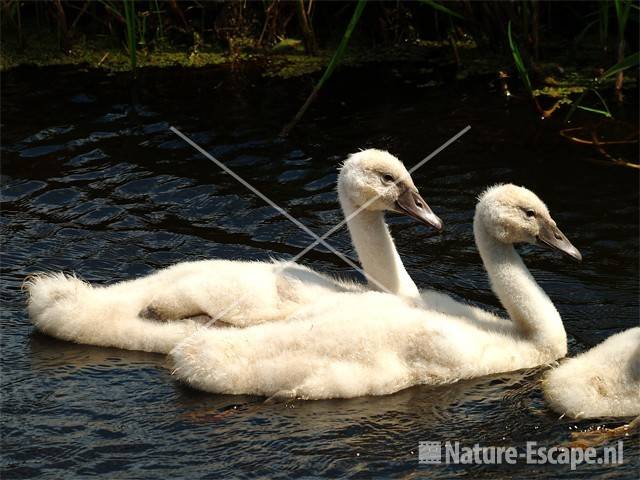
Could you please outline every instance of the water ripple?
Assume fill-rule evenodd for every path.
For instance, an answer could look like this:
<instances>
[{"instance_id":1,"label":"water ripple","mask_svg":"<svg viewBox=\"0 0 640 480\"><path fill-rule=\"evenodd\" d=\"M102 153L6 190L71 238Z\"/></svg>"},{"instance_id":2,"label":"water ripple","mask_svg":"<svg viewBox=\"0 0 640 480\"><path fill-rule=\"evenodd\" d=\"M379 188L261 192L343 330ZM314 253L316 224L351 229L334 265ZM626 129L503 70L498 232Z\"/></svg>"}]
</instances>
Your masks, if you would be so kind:
<instances>
[{"instance_id":1,"label":"water ripple","mask_svg":"<svg viewBox=\"0 0 640 480\"><path fill-rule=\"evenodd\" d=\"M415 173L416 184L447 226L442 234L398 216L389 216L390 227L404 261L416 282L500 313L473 242L471 224L476 196L488 185L501 181L525 184L544 197L563 230L585 255L583 264L569 262L556 253L533 247L520 250L533 274L557 305L567 326L571 354L585 350L610 334L638 323L638 184L629 173L576 162L578 154L543 131L546 146L523 144L521 132L531 113L511 105L507 119L502 101L489 93L414 87L426 83L422 74L405 84L402 72L364 72L360 82L346 83L317 105L290 140L271 140L291 116L292 84L248 79L254 86L243 91L243 73L204 69L196 71L165 70L141 76L133 105L129 105L129 77L59 69L33 76L16 71L3 77L3 107L14 119L3 126L2 231L2 360L3 476L7 478L136 478L413 477L448 478L455 474L474 478L607 477L614 472L602 466L587 466L574 473L549 466L517 465L508 470L487 466L422 468L417 462L417 442L426 440L523 446L529 438L549 447L564 442L572 428L588 428L597 422L560 420L546 409L538 384L544 369L525 370L439 387L415 387L390 396L330 401L265 404L262 398L203 394L174 383L163 356L70 344L34 333L27 320L20 285L25 276L36 271L74 271L91 282L106 284L142 275L179 261L216 257L264 260L272 256L291 258L312 239L167 130L173 124L319 234L342 220L335 192L336 168L346 155L365 145L389 149L412 165L470 121L472 132ZM302 262L327 273L358 279L356 274L323 247L317 247ZM614 474L631 478L638 455L639 439L627 440L624 465L616 467ZM330 237L330 244L354 257L345 228ZM385 78L384 96L376 90L377 78ZM56 115L42 116L42 104Z\"/></svg>"}]
</instances>

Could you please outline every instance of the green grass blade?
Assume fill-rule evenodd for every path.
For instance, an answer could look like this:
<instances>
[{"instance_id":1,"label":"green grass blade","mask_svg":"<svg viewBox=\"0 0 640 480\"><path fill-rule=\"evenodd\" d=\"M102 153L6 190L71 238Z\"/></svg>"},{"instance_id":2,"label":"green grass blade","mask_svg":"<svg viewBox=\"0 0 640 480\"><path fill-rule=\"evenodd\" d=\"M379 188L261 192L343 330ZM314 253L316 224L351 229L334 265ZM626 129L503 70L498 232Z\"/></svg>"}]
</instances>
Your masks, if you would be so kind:
<instances>
[{"instance_id":1,"label":"green grass blade","mask_svg":"<svg viewBox=\"0 0 640 480\"><path fill-rule=\"evenodd\" d=\"M305 102L296 114L292 121L284 127L279 136L286 136L302 117L317 95L319 91L325 83L331 76L343 57L344 53L357 24L366 5L367 0L358 0L356 7L339 45L333 55L320 79Z\"/></svg>"},{"instance_id":2,"label":"green grass blade","mask_svg":"<svg viewBox=\"0 0 640 480\"><path fill-rule=\"evenodd\" d=\"M315 88L321 88L331 75L341 60L355 28L366 5L367 0L358 0L355 10L344 34L339 45L331 59L323 75Z\"/></svg>"},{"instance_id":3,"label":"green grass blade","mask_svg":"<svg viewBox=\"0 0 640 480\"><path fill-rule=\"evenodd\" d=\"M588 91L589 90L585 90L576 101L572 103L571 107L564 119L564 123L568 123L572 117L576 110L580 105L586 95Z\"/></svg>"},{"instance_id":4,"label":"green grass blade","mask_svg":"<svg viewBox=\"0 0 640 480\"><path fill-rule=\"evenodd\" d=\"M124 0L124 9L127 31L129 53L130 55L130 63L132 70L136 69L137 60L136 51L136 23L135 0Z\"/></svg>"},{"instance_id":5,"label":"green grass blade","mask_svg":"<svg viewBox=\"0 0 640 480\"><path fill-rule=\"evenodd\" d=\"M585 90L580 96L572 105L570 110L565 117L564 122L567 123L574 114L576 109L584 110L603 115L609 118L613 117L608 106L606 102L599 92L596 88L592 88L589 90ZM599 99L603 106L604 106L605 110L601 110L582 106L581 104L584 98L589 91L593 91ZM598 79L592 83L597 85ZM618 70L611 74L615 74ZM610 69L611 71L615 66Z\"/></svg>"},{"instance_id":6,"label":"green grass blade","mask_svg":"<svg viewBox=\"0 0 640 480\"><path fill-rule=\"evenodd\" d=\"M619 22L621 20L622 14L622 4L621 0L615 0L613 1L616 12L616 16Z\"/></svg>"},{"instance_id":7,"label":"green grass blade","mask_svg":"<svg viewBox=\"0 0 640 480\"><path fill-rule=\"evenodd\" d=\"M612 117L611 113L606 102L597 89L593 89L593 92L597 95L605 109L608 117Z\"/></svg>"},{"instance_id":8,"label":"green grass blade","mask_svg":"<svg viewBox=\"0 0 640 480\"><path fill-rule=\"evenodd\" d=\"M123 14L116 7L111 1L107 0L100 0L100 2L107 10L111 11L114 15L120 19L124 18Z\"/></svg>"},{"instance_id":9,"label":"green grass blade","mask_svg":"<svg viewBox=\"0 0 640 480\"><path fill-rule=\"evenodd\" d=\"M465 17L458 13L433 0L418 0L422 3L430 6L436 10L444 13L451 16L464 20Z\"/></svg>"},{"instance_id":10,"label":"green grass blade","mask_svg":"<svg viewBox=\"0 0 640 480\"><path fill-rule=\"evenodd\" d=\"M628 0L614 0L614 4L619 27L619 31L622 37L624 33L629 14L631 7L631 2Z\"/></svg>"},{"instance_id":11,"label":"green grass blade","mask_svg":"<svg viewBox=\"0 0 640 480\"><path fill-rule=\"evenodd\" d=\"M610 68L599 78L600 80L608 78L614 75L623 70L636 66L640 65L640 52L636 52L636 53L628 56L621 61Z\"/></svg>"},{"instance_id":12,"label":"green grass blade","mask_svg":"<svg viewBox=\"0 0 640 480\"><path fill-rule=\"evenodd\" d=\"M155 10L157 17L157 31L160 41L164 41L164 35L163 20L158 2L158 0L154 0Z\"/></svg>"},{"instance_id":13,"label":"green grass blade","mask_svg":"<svg viewBox=\"0 0 640 480\"><path fill-rule=\"evenodd\" d=\"M583 106L581 105L577 105L577 108L583 110L602 115L606 117L611 118L611 114L607 111L597 109Z\"/></svg>"},{"instance_id":14,"label":"green grass blade","mask_svg":"<svg viewBox=\"0 0 640 480\"><path fill-rule=\"evenodd\" d=\"M518 48L514 41L512 36L511 25L511 21L509 21L508 26L508 37L509 43L516 67L521 78L526 88L531 95L533 91L532 86L526 68L523 61Z\"/></svg>"}]
</instances>

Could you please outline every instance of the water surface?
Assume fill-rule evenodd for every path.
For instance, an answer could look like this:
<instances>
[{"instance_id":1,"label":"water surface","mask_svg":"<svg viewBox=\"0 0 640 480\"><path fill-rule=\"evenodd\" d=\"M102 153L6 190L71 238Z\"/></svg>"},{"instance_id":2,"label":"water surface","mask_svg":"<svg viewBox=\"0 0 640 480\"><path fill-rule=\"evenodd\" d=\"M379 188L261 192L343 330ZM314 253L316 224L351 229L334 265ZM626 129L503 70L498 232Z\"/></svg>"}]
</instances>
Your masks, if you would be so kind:
<instances>
[{"instance_id":1,"label":"water surface","mask_svg":"<svg viewBox=\"0 0 640 480\"><path fill-rule=\"evenodd\" d=\"M586 162L597 153L563 143L552 126L536 122L527 103L506 103L489 81L427 86L423 71L392 68L345 70L321 96L290 140L277 140L276 133L291 118L309 90L308 80L263 80L249 70L147 70L134 85L127 76L59 69L22 69L3 74L2 83L2 466L4 478L199 478L287 476L441 478L464 475L474 478L636 478L640 460L638 437L626 440L623 466L585 465L572 472L565 466L418 466L418 441L459 441L464 445L523 445L529 439L548 447L566 442L573 431L623 423L619 420L575 421L560 418L546 408L538 384L544 368L497 375L444 387L414 387L391 396L267 405L258 397L201 394L174 382L164 356L65 343L33 332L26 315L21 283L27 274L40 271L72 271L89 281L104 284L139 276L179 261L214 257L244 259L291 258L312 239L168 131L173 124L319 234L341 220L334 189L337 167L347 154L365 146L388 149L412 166L469 123L473 130L415 174L416 185L447 226L442 235L405 218L391 217L392 231L406 266L419 286L428 286L468 299L485 308L498 310L473 243L471 224L476 196L488 185L509 181L530 187L544 199L563 230L584 255L580 264L547 250L530 247L521 250L531 271L559 308L568 333L570 354L575 354L638 322L638 176L633 172ZM358 274L321 246L306 255L302 263L327 273L357 278ZM333 246L355 259L345 228L329 239Z\"/></svg>"}]
</instances>

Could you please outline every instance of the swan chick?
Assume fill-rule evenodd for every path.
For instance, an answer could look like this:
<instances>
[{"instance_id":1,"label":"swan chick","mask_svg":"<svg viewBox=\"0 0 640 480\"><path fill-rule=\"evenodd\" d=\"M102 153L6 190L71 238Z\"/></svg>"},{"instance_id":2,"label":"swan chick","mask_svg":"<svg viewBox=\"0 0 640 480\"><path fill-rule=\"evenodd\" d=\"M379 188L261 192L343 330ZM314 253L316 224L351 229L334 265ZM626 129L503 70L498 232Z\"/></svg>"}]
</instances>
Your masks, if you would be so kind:
<instances>
[{"instance_id":1,"label":"swan chick","mask_svg":"<svg viewBox=\"0 0 640 480\"><path fill-rule=\"evenodd\" d=\"M601 343L589 350L565 361L558 367L551 370L546 374L542 384L545 398L550 408L555 411L573 418L622 417L640 415L640 327L635 327L611 336Z\"/></svg>"},{"instance_id":2,"label":"swan chick","mask_svg":"<svg viewBox=\"0 0 640 480\"><path fill-rule=\"evenodd\" d=\"M359 292L381 288L406 298L418 298L419 292L403 265L384 219L385 211L399 212L440 230L443 224L420 195L408 171L398 158L383 150L369 149L350 155L343 165L338 176L338 196L358 256L369 281L369 286L333 278L301 265L282 261L254 262L218 259L179 263L140 278L104 286L92 285L73 276L60 273L32 275L25 283L30 321L43 333L64 340L85 344L162 353L167 353L179 342L195 331L203 322L198 319L218 319L221 324L243 327L258 323L283 320L303 306L330 295L342 292Z\"/></svg>"},{"instance_id":3,"label":"swan chick","mask_svg":"<svg viewBox=\"0 0 640 480\"><path fill-rule=\"evenodd\" d=\"M466 315L464 309L454 312L426 306L412 307L398 296L377 292L354 294L347 293L316 302L298 311L284 322L256 325L246 329L202 330L178 345L170 354L178 379L196 388L215 393L293 396L305 399L347 398L359 396L389 394L414 385L452 383L462 379L532 367L551 362L565 355L567 348L566 335L560 316L549 298L536 283L513 247L514 243L525 242L548 246L580 259L580 253L559 230L542 201L530 191L513 185L501 185L489 189L480 197L474 220L476 241L494 291L509 314L509 320L488 313Z\"/></svg>"}]
</instances>

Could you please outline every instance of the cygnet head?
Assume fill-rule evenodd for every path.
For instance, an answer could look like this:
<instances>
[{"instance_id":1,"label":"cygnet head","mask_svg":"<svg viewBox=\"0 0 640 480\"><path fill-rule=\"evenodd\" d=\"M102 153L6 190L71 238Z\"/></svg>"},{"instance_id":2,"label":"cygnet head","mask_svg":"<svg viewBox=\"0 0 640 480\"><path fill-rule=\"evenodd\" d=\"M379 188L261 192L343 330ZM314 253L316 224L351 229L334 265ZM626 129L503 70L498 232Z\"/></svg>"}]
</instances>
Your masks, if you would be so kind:
<instances>
[{"instance_id":1,"label":"cygnet head","mask_svg":"<svg viewBox=\"0 0 640 480\"><path fill-rule=\"evenodd\" d=\"M386 151L374 149L367 149L351 155L343 164L338 179L338 192L342 203L347 200L356 208L362 207L370 211L391 211L407 215L435 228L441 231L443 223L433 212L419 193L409 173L400 160Z\"/></svg>"},{"instance_id":2,"label":"cygnet head","mask_svg":"<svg viewBox=\"0 0 640 480\"><path fill-rule=\"evenodd\" d=\"M583 259L580 253L560 230L551 216L545 204L532 192L528 189L510 184L492 186L480 196L476 209L475 220L483 225L487 233L500 242L508 244L521 243L527 243L546 246L561 251L578 260Z\"/></svg>"}]
</instances>

